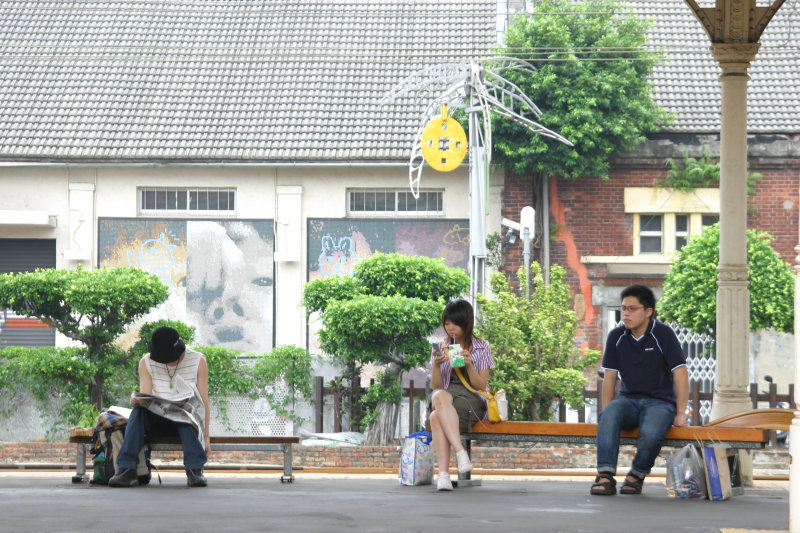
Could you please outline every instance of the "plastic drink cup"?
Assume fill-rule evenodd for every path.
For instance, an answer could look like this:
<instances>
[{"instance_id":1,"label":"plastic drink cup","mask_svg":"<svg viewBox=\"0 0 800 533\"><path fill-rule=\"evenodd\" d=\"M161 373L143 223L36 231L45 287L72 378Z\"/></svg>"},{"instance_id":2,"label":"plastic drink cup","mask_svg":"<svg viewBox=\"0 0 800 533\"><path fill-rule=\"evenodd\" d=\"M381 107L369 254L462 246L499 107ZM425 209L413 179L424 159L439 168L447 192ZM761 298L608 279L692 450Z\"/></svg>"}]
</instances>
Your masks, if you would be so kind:
<instances>
[{"instance_id":1,"label":"plastic drink cup","mask_svg":"<svg viewBox=\"0 0 800 533\"><path fill-rule=\"evenodd\" d=\"M465 367L465 361L463 356L461 352L462 348L458 343L449 345L449 352L450 360L452 367Z\"/></svg>"}]
</instances>

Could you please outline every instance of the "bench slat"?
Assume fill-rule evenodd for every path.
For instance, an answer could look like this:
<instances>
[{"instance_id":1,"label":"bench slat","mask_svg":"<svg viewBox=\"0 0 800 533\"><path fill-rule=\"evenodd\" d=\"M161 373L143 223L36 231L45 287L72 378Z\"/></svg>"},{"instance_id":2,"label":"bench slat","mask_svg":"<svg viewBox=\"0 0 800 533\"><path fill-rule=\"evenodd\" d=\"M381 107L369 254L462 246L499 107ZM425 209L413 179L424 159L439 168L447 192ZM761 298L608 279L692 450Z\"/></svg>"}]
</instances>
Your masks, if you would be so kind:
<instances>
[{"instance_id":1,"label":"bench slat","mask_svg":"<svg viewBox=\"0 0 800 533\"><path fill-rule=\"evenodd\" d=\"M480 439L482 435L517 435L563 437L596 437L597 424L589 423L535 422L512 421L495 423L481 422L476 423L471 430L472 438ZM728 442L733 441L742 442L765 443L764 431L758 429L754 429L708 426L689 426L687 427L671 427L666 434L666 439L681 441L717 441ZM625 438L636 438L638 434L638 429L633 430L624 430L619 434Z\"/></svg>"}]
</instances>

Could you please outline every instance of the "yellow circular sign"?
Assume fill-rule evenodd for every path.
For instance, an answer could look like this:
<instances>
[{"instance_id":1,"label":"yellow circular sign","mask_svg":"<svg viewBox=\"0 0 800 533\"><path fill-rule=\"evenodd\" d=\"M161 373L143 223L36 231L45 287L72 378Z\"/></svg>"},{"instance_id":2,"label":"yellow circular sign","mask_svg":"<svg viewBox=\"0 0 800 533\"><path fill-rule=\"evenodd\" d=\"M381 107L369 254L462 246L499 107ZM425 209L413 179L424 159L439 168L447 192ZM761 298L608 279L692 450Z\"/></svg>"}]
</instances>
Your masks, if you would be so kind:
<instances>
[{"instance_id":1,"label":"yellow circular sign","mask_svg":"<svg viewBox=\"0 0 800 533\"><path fill-rule=\"evenodd\" d=\"M458 167L465 157L467 150L467 141L465 132L459 123L446 115L446 110L442 115L433 119L428 123L423 131L421 143L421 151L426 162L434 169L443 172L449 172Z\"/></svg>"}]
</instances>

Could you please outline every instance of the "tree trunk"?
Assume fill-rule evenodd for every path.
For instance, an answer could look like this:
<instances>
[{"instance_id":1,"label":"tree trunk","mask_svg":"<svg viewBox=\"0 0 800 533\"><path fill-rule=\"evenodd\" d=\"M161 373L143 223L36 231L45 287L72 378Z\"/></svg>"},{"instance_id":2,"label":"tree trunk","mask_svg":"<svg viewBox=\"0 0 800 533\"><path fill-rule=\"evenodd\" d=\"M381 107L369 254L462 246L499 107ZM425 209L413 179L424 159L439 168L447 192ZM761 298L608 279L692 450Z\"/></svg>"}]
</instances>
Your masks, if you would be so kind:
<instances>
[{"instance_id":1,"label":"tree trunk","mask_svg":"<svg viewBox=\"0 0 800 533\"><path fill-rule=\"evenodd\" d=\"M98 411L102 411L103 407L103 396L104 376L101 374L96 374L93 379L88 391L90 403L91 403L96 407Z\"/></svg>"},{"instance_id":2,"label":"tree trunk","mask_svg":"<svg viewBox=\"0 0 800 533\"><path fill-rule=\"evenodd\" d=\"M379 405L379 412L377 418L369 427L366 435L365 444L369 446L380 446L391 445L396 443L395 435L399 419L400 405L392 402L381 402Z\"/></svg>"},{"instance_id":3,"label":"tree trunk","mask_svg":"<svg viewBox=\"0 0 800 533\"><path fill-rule=\"evenodd\" d=\"M372 446L388 445L395 444L395 435L399 419L400 407L399 403L385 402L379 403L379 412L376 420L367 428L366 435L365 444ZM397 364L391 363L386 367L386 372L396 381L400 380L401 369Z\"/></svg>"}]
</instances>

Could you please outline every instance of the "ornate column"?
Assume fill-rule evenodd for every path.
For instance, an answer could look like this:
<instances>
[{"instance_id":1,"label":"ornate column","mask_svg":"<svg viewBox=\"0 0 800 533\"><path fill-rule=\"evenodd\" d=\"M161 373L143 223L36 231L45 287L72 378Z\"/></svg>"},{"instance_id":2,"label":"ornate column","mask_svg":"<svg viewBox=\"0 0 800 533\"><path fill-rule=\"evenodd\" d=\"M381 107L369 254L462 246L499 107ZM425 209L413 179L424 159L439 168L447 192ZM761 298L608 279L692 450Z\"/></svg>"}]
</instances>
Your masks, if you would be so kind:
<instances>
[{"instance_id":1,"label":"ornate column","mask_svg":"<svg viewBox=\"0 0 800 533\"><path fill-rule=\"evenodd\" d=\"M747 216L746 212L747 194L747 82L749 78L747 71L759 48L759 43L717 43L710 48L722 71L720 78L722 86L720 206L720 244L716 317L717 363L712 419L751 408L748 389L749 379L749 313L750 305L746 242Z\"/></svg>"}]
</instances>

